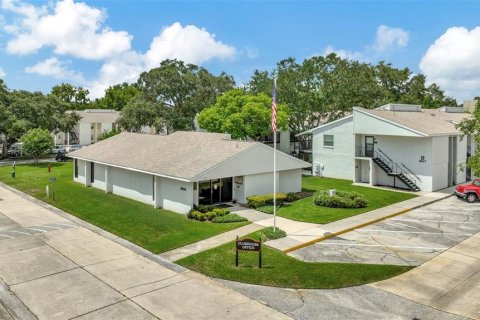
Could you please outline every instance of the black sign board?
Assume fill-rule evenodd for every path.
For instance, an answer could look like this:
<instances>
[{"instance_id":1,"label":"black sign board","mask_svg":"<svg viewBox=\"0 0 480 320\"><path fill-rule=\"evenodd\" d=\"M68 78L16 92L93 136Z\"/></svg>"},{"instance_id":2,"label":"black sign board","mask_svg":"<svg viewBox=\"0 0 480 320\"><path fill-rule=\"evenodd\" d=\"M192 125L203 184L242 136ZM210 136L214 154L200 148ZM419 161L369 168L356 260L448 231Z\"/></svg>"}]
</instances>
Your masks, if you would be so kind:
<instances>
[{"instance_id":1,"label":"black sign board","mask_svg":"<svg viewBox=\"0 0 480 320\"><path fill-rule=\"evenodd\" d=\"M238 267L239 255L239 251L250 251L259 252L259 268L262 268L262 252L261 248L262 244L261 241L257 241L248 238L240 240L237 235L236 246L236 255L235 259L236 267Z\"/></svg>"},{"instance_id":2,"label":"black sign board","mask_svg":"<svg viewBox=\"0 0 480 320\"><path fill-rule=\"evenodd\" d=\"M243 239L241 240L237 240L236 243L236 248L237 250L252 251L260 251L261 249L261 242L253 240L254 239Z\"/></svg>"}]
</instances>

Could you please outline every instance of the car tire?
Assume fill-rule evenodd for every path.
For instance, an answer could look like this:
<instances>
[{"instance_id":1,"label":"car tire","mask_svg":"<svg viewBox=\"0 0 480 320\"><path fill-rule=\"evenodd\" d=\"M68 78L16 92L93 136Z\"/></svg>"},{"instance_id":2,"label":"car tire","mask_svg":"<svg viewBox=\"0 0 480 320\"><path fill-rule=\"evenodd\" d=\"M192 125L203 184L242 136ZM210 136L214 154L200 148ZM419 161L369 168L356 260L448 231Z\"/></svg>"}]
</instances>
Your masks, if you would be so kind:
<instances>
[{"instance_id":1,"label":"car tire","mask_svg":"<svg viewBox=\"0 0 480 320\"><path fill-rule=\"evenodd\" d=\"M467 202L472 203L476 201L477 199L477 198L476 194L472 193L468 193L470 194L467 194L466 198Z\"/></svg>"}]
</instances>

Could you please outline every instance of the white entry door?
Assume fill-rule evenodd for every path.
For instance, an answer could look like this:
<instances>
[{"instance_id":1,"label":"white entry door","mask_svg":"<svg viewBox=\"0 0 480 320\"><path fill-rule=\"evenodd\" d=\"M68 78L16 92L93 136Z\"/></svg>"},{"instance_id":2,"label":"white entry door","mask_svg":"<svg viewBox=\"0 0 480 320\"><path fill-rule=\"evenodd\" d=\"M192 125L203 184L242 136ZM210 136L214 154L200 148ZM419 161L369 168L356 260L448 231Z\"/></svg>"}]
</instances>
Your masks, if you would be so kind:
<instances>
[{"instance_id":1,"label":"white entry door","mask_svg":"<svg viewBox=\"0 0 480 320\"><path fill-rule=\"evenodd\" d=\"M370 181L370 165L369 161L362 161L361 170L361 182L365 183L369 183Z\"/></svg>"}]
</instances>

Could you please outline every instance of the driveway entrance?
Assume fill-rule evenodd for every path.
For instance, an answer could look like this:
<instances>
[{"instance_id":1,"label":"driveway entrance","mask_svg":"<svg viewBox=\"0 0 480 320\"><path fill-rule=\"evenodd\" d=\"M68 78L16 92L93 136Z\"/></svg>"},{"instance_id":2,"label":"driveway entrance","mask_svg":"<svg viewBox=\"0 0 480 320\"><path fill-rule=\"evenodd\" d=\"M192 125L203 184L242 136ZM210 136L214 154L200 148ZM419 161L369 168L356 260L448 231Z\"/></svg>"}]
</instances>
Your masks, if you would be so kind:
<instances>
[{"instance_id":1,"label":"driveway entrance","mask_svg":"<svg viewBox=\"0 0 480 320\"><path fill-rule=\"evenodd\" d=\"M359 263L404 265L417 266L434 257L453 246L470 237L480 231L480 202L471 204L451 196L446 199L418 209L413 210L408 213L364 227L292 252L291 255L306 261L329 262L348 262Z\"/></svg>"}]
</instances>

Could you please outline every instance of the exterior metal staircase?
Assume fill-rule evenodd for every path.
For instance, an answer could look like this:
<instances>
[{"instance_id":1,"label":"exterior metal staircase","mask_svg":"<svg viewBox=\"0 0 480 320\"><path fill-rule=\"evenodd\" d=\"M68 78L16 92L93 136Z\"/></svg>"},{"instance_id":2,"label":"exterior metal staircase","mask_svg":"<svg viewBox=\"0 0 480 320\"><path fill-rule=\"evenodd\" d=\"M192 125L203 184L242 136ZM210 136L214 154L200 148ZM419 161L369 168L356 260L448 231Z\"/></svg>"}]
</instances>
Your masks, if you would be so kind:
<instances>
[{"instance_id":1,"label":"exterior metal staircase","mask_svg":"<svg viewBox=\"0 0 480 320\"><path fill-rule=\"evenodd\" d=\"M377 148L375 151L375 154L372 160L388 175L400 180L404 184L412 191L421 191L417 184L421 179L416 175L407 167L402 163L400 165L396 163L389 158L384 152Z\"/></svg>"}]
</instances>

